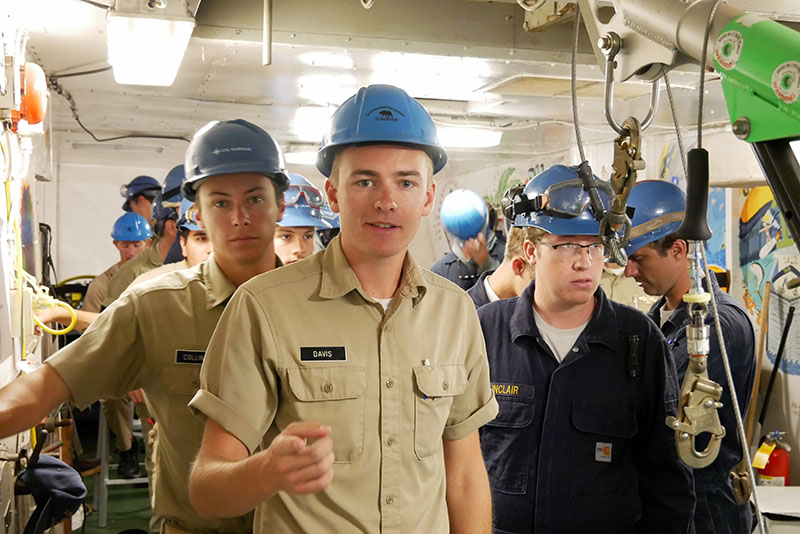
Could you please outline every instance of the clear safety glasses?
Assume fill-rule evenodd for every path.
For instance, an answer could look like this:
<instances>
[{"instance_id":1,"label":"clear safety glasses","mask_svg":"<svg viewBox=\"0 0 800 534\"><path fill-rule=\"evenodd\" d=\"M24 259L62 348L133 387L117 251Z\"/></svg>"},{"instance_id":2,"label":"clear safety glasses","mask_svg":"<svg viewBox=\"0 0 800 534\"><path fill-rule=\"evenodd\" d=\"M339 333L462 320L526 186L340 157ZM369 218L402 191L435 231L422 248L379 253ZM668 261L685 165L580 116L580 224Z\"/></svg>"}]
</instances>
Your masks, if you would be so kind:
<instances>
[{"instance_id":1,"label":"clear safety glasses","mask_svg":"<svg viewBox=\"0 0 800 534\"><path fill-rule=\"evenodd\" d=\"M324 204L324 200L319 190L314 187L303 185L290 185L284 193L284 203L287 205L295 205L299 200L301 196L305 197L305 200L308 205L312 207L322 207Z\"/></svg>"},{"instance_id":2,"label":"clear safety glasses","mask_svg":"<svg viewBox=\"0 0 800 534\"><path fill-rule=\"evenodd\" d=\"M560 259L572 259L582 254L585 249L588 253L590 258L594 260L599 260L605 257L606 253L604 245L600 242L583 245L575 243L564 243L555 245L541 241L538 244L551 248Z\"/></svg>"}]
</instances>

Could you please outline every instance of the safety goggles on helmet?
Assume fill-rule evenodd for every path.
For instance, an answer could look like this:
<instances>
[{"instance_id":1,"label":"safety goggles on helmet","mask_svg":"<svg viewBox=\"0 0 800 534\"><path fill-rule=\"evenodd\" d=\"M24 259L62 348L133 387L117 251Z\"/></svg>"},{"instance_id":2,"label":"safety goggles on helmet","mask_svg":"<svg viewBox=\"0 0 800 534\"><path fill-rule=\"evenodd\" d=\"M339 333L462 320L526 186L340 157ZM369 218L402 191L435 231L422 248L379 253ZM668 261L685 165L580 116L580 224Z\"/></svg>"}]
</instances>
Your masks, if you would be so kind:
<instances>
[{"instance_id":1,"label":"safety goggles on helmet","mask_svg":"<svg viewBox=\"0 0 800 534\"><path fill-rule=\"evenodd\" d=\"M510 198L503 198L504 216L511 218L536 214L544 214L556 217L578 217L592 205L588 192L583 189L583 185L580 179L575 179L554 184L548 187L544 193L532 198L528 198L523 195L521 187L509 190ZM610 206L614 195L613 188L609 182L595 181L598 192L605 206Z\"/></svg>"},{"instance_id":2,"label":"safety goggles on helmet","mask_svg":"<svg viewBox=\"0 0 800 534\"><path fill-rule=\"evenodd\" d=\"M178 227L191 231L197 231L202 230L197 221L197 207L194 203L186 199L182 199L180 205L178 224Z\"/></svg>"},{"instance_id":3,"label":"safety goggles on helmet","mask_svg":"<svg viewBox=\"0 0 800 534\"><path fill-rule=\"evenodd\" d=\"M283 192L284 204L288 206L297 204L301 196L303 196L307 204L312 207L322 207L324 204L324 200L319 190L313 186L301 185L289 185L286 191Z\"/></svg>"}]
</instances>

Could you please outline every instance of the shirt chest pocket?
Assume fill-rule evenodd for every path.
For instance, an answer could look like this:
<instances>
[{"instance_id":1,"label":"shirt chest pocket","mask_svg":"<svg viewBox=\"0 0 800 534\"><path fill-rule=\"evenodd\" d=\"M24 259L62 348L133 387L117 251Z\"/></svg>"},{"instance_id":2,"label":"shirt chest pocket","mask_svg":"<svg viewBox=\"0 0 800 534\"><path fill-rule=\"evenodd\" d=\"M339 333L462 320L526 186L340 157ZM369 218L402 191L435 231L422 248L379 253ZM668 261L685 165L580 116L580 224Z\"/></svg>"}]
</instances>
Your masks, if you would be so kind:
<instances>
[{"instance_id":1,"label":"shirt chest pocket","mask_svg":"<svg viewBox=\"0 0 800 534\"><path fill-rule=\"evenodd\" d=\"M414 439L415 453L418 459L422 460L432 456L442 447L442 436L455 397L461 394L466 390L468 383L466 371L463 365L424 365L413 369L416 387L414 431Z\"/></svg>"},{"instance_id":2,"label":"shirt chest pocket","mask_svg":"<svg viewBox=\"0 0 800 534\"><path fill-rule=\"evenodd\" d=\"M164 377L166 381L169 397L168 401L169 407L168 416L172 425L177 424L182 420L189 418L194 421L194 417L187 405L201 385L199 377L201 365L197 364L188 364L177 367L172 367L164 369ZM150 398L151 402L156 399ZM157 413L156 417L158 420L159 416Z\"/></svg>"},{"instance_id":3,"label":"shirt chest pocket","mask_svg":"<svg viewBox=\"0 0 800 534\"><path fill-rule=\"evenodd\" d=\"M359 458L363 453L365 436L365 413L366 369L362 367L321 367L317 368L296 368L288 370L288 383L291 397L286 425L293 420L302 421L312 421L331 426L332 430L333 450L336 463L351 463Z\"/></svg>"}]
</instances>

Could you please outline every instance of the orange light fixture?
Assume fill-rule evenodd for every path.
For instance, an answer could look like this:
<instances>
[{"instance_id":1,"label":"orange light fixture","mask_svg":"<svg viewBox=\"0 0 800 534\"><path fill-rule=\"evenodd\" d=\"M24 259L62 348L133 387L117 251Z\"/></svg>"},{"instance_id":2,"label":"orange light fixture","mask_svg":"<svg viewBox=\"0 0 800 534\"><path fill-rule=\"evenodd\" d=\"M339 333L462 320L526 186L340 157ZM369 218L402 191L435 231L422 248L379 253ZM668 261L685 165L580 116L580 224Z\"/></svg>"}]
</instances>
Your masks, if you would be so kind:
<instances>
[{"instance_id":1,"label":"orange light fixture","mask_svg":"<svg viewBox=\"0 0 800 534\"><path fill-rule=\"evenodd\" d=\"M13 131L17 132L17 125L20 120L25 120L28 124L33 125L41 123L46 118L48 95L46 77L42 68L38 65L34 63L29 62L20 67L20 94L21 98L20 109L12 111Z\"/></svg>"}]
</instances>

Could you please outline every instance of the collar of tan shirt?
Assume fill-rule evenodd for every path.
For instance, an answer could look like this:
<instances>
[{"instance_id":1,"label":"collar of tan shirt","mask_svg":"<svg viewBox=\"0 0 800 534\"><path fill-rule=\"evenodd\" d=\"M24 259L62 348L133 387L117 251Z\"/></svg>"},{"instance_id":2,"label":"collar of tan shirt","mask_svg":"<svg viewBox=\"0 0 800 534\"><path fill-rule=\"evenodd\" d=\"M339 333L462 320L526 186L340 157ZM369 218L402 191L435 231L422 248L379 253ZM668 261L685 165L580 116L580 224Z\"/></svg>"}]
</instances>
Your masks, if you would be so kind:
<instances>
[{"instance_id":1,"label":"collar of tan shirt","mask_svg":"<svg viewBox=\"0 0 800 534\"><path fill-rule=\"evenodd\" d=\"M207 309L211 309L216 306L225 302L230 298L237 288L226 276L222 271L216 262L212 253L209 258L200 264L201 275L207 288L206 301ZM278 256L276 254L275 259L275 269L283 265Z\"/></svg>"},{"instance_id":2,"label":"collar of tan shirt","mask_svg":"<svg viewBox=\"0 0 800 534\"><path fill-rule=\"evenodd\" d=\"M201 274L207 290L206 295L206 303L207 309L211 309L216 306L223 303L230 298L237 288L225 275L216 263L213 254L206 260L200 264Z\"/></svg>"},{"instance_id":3,"label":"collar of tan shirt","mask_svg":"<svg viewBox=\"0 0 800 534\"><path fill-rule=\"evenodd\" d=\"M364 298L369 300L364 291L355 273L352 269L343 251L338 235L323 252L322 265L322 278L319 296L328 299L338 298L354 290L358 291ZM412 303L415 307L424 296L427 290L427 286L422 273L408 251L403 262L403 272L400 284L399 293L402 298L412 298Z\"/></svg>"}]
</instances>

